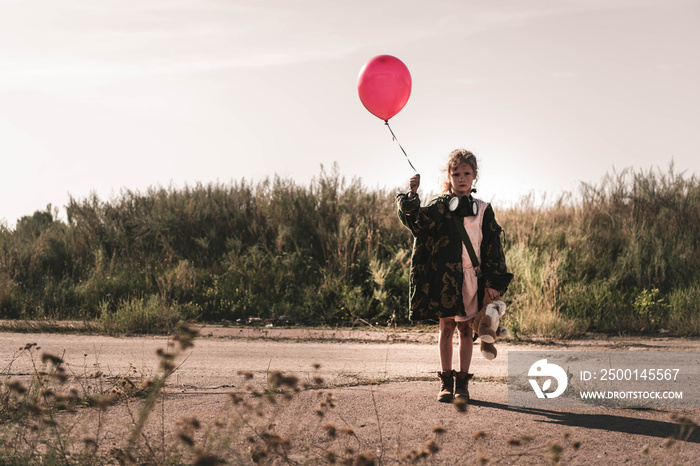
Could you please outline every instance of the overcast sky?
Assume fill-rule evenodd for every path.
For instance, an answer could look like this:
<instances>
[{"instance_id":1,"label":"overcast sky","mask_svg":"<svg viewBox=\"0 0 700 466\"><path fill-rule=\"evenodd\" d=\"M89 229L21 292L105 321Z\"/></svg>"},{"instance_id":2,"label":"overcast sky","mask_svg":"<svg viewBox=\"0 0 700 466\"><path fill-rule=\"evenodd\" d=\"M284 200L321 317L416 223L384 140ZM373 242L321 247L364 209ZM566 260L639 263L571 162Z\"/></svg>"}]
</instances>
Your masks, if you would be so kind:
<instances>
[{"instance_id":1,"label":"overcast sky","mask_svg":"<svg viewBox=\"0 0 700 466\"><path fill-rule=\"evenodd\" d=\"M700 174L700 0L514 0L510 1L256 0L0 0L0 220L13 229L17 219L52 204L64 219L68 197L84 198L94 191L105 201L118 196L121 190L262 179L278 175L305 184L335 162L348 181L358 177L367 188L405 189L413 172L382 121L369 113L360 103L356 87L359 70L373 55L390 54L401 59L413 74L412 95L404 109L389 122L422 177L424 195L435 192L447 153L460 146L475 151L481 163L478 196L497 205L510 205L529 193L554 197L565 191L576 191L581 181L597 182L612 169L666 167L673 159L677 170Z\"/></svg>"}]
</instances>

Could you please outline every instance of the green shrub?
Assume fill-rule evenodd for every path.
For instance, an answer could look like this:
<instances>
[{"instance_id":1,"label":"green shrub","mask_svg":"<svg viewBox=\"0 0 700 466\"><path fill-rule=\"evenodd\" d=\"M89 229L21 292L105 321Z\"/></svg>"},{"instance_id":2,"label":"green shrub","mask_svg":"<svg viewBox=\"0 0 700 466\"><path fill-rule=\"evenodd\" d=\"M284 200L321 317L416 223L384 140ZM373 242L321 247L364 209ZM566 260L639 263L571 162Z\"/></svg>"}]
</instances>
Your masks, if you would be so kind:
<instances>
[{"instance_id":1,"label":"green shrub","mask_svg":"<svg viewBox=\"0 0 700 466\"><path fill-rule=\"evenodd\" d=\"M700 285L696 285L685 288L675 289L668 295L669 307L669 313L667 323L668 330L675 334L683 336L700 335Z\"/></svg>"},{"instance_id":2,"label":"green shrub","mask_svg":"<svg viewBox=\"0 0 700 466\"><path fill-rule=\"evenodd\" d=\"M118 302L112 310L107 300L101 304L100 313L100 323L103 331L109 335L128 334L168 333L174 330L181 319L180 311L175 307L166 305L158 296L152 295L145 298L127 298Z\"/></svg>"},{"instance_id":3,"label":"green shrub","mask_svg":"<svg viewBox=\"0 0 700 466\"><path fill-rule=\"evenodd\" d=\"M71 199L66 207L67 222L59 221L51 207L20 219L14 230L0 225L0 313L9 318L104 319L106 327L157 330L146 321L128 324L135 316L121 319L115 313L133 314L136 308L150 309L163 323L179 318L200 321L232 321L249 317L276 318L283 316L304 323L349 324L361 322L407 323L408 289L411 235L398 221L393 191L366 189L358 179L348 184L335 167L321 173L305 186L277 177L255 184L246 181L189 186L179 189L152 188L144 192L124 190L119 197L106 203L94 195L82 200ZM506 322L521 335L572 336L588 328L609 332L657 331L666 328L693 335L700 308L692 292L700 281L700 181L675 172L672 165L669 170L625 171L606 175L599 184L582 184L579 194L566 193L552 203L536 206L532 194L511 208L495 207L496 217L505 230L505 254L515 277L506 298L510 305Z\"/></svg>"}]
</instances>

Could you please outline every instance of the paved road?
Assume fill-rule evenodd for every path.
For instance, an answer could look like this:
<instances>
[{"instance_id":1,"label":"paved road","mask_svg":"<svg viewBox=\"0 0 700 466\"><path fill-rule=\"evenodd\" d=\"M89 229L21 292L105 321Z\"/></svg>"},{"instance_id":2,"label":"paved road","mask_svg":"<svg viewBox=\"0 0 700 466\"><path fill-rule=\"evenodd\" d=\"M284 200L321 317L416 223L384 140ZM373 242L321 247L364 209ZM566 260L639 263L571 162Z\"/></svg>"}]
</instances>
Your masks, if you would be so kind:
<instances>
[{"instance_id":1,"label":"paved road","mask_svg":"<svg viewBox=\"0 0 700 466\"><path fill-rule=\"evenodd\" d=\"M396 333L343 330L336 331L281 329L202 328L193 348L187 350L179 360L182 364L171 382L190 388L206 389L234 385L239 378L237 371L251 371L262 375L270 371L292 372L300 375L313 373L313 363L321 364L320 375L332 384L345 385L377 380L409 380L433 378L438 365L436 333ZM27 351L19 351L26 343L37 343L40 348L36 353L46 352L63 357L75 375L90 374L100 369L107 377L118 377L126 374L152 376L158 369L157 349L167 347L167 337L149 336L117 338L97 335L0 333L0 373L20 376L32 372L32 362ZM561 350L631 348L643 349L657 347L667 349L700 350L700 341L662 338L626 339L614 339L578 341L563 343L556 348ZM533 344L512 344L498 342L499 355L495 360L487 361L479 354L477 343L471 369L480 379L505 378L507 374L507 360L509 349L536 350L543 347Z\"/></svg>"},{"instance_id":2,"label":"paved road","mask_svg":"<svg viewBox=\"0 0 700 466\"><path fill-rule=\"evenodd\" d=\"M193 348L183 355L182 364L169 384L169 392L147 434L153 439L160 438L163 425L169 438L175 438L179 419L195 417L208 427L232 419L229 391L246 391L249 384L265 385L267 371L292 372L303 378L313 373L312 364L321 363L320 375L329 383L339 385L332 389L338 405L322 421L355 428L358 448L371 451L391 462L414 447L420 449L436 424L445 427L437 462L441 464L475 464L486 458L497 464L542 464L552 462L552 444L563 447L562 460L570 464L667 464L695 464L700 453L700 434L697 430L690 435L664 410L632 410L599 408L580 411L510 408L505 380L509 350L540 350L544 348L577 351L586 349L667 350L700 350L700 341L662 338L587 340L543 345L498 343L499 355L494 362L475 357L472 367L478 378L469 386L473 398L466 414L435 400L437 360L435 334L422 334L374 332L243 329L225 329L203 329ZM157 371L156 350L168 345L165 337L139 337L117 338L69 334L36 334L0 333L0 379L28 377L33 368L30 353L19 348L34 342L41 348L33 351L36 362L43 351L63 357L75 375L88 375L99 369L109 377L151 375ZM271 405L259 422L261 427L274 422L278 430L292 439L293 445L332 446L314 410L322 390L307 390L289 401ZM104 413L94 410L80 410L70 422L77 426L76 435L92 435L101 428L100 444L108 450L128 438L128 421L132 404L121 403ZM237 371L254 371L253 382L244 382ZM682 410L682 414L697 421L697 410ZM366 382L380 379L394 382L380 385L362 385ZM668 437L683 439L669 444Z\"/></svg>"},{"instance_id":3,"label":"paved road","mask_svg":"<svg viewBox=\"0 0 700 466\"><path fill-rule=\"evenodd\" d=\"M263 374L269 371L293 372L298 375L315 373L312 364L321 364L319 375L331 383L344 385L382 379L401 380L433 377L437 368L437 349L435 345L398 342L366 342L334 340L304 340L298 341L208 336L197 338L194 348L187 350L179 360L182 364L174 377L175 384L202 389L232 385L239 379L237 371L250 371ZM168 338L151 336L120 338L62 334L30 334L0 333L0 345L6 349L0 356L0 371L16 375L31 373L32 363L28 353L18 349L28 343L38 343L38 354L45 352L62 357L75 374L90 374L99 369L111 378L133 372L149 376L157 372L158 362L156 350L167 346ZM494 361L487 361L478 355L473 364L481 375L506 376L506 352Z\"/></svg>"}]
</instances>

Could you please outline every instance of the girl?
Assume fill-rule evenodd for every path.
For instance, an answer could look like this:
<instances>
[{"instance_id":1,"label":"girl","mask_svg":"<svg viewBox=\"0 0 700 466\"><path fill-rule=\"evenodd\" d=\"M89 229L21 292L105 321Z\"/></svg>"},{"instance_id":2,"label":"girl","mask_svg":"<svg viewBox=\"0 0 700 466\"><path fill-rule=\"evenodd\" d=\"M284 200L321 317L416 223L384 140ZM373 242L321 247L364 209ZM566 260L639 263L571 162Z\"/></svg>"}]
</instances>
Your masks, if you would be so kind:
<instances>
[{"instance_id":1,"label":"girl","mask_svg":"<svg viewBox=\"0 0 700 466\"><path fill-rule=\"evenodd\" d=\"M495 219L491 205L472 197L473 186L478 176L478 167L475 155L465 149L458 149L450 153L446 164L445 177L442 183L442 194L423 207L417 194L421 176L417 174L410 179L410 192L397 195L398 215L403 224L412 232L414 239L410 276L410 304L409 319L414 320L439 319L439 350L441 369L438 373L441 383L438 401L449 402L456 398L469 399L468 382L473 375L468 372L472 355L473 341L469 322L480 309L485 293L493 300L501 297L513 277L507 270L500 238L501 229ZM459 333L459 373L452 369L453 337L455 328ZM475 267L462 237L460 222L464 227L479 266Z\"/></svg>"}]
</instances>

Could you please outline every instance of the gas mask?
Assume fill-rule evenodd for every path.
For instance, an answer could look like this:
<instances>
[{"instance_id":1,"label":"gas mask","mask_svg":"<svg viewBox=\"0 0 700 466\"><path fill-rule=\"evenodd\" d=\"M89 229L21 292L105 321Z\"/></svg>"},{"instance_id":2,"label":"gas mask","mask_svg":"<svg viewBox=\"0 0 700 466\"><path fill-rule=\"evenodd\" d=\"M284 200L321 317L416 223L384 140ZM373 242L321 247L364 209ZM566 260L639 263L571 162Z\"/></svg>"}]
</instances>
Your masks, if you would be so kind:
<instances>
[{"instance_id":1,"label":"gas mask","mask_svg":"<svg viewBox=\"0 0 700 466\"><path fill-rule=\"evenodd\" d=\"M459 216L463 217L472 216L476 216L478 212L478 203L471 196L464 196L460 197L456 196L449 200L449 210Z\"/></svg>"}]
</instances>

